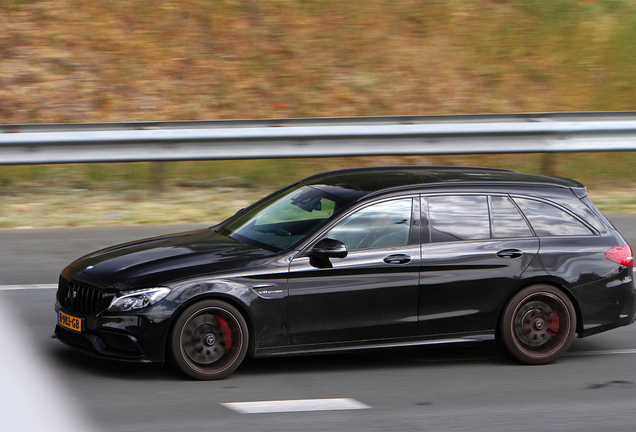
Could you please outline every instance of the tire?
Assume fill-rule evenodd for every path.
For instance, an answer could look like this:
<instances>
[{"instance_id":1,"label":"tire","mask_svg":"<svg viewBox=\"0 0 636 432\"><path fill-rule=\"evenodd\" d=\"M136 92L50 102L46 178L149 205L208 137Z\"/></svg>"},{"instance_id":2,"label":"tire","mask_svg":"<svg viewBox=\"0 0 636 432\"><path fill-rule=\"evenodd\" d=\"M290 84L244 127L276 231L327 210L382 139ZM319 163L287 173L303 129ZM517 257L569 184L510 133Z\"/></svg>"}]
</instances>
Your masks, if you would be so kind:
<instances>
[{"instance_id":1,"label":"tire","mask_svg":"<svg viewBox=\"0 0 636 432\"><path fill-rule=\"evenodd\" d=\"M546 285L534 285L521 290L510 299L503 312L498 333L500 344L511 357L525 364L547 364L561 356L569 347L573 339L576 327L576 313L572 303L565 293L552 286Z\"/></svg>"},{"instance_id":2,"label":"tire","mask_svg":"<svg viewBox=\"0 0 636 432\"><path fill-rule=\"evenodd\" d=\"M248 346L248 329L244 318L236 308L222 301L216 300L205 300L189 306L177 319L170 334L169 353L172 360L177 369L191 377L200 380L214 380L221 379L229 375L240 365L246 354Z\"/></svg>"}]
</instances>

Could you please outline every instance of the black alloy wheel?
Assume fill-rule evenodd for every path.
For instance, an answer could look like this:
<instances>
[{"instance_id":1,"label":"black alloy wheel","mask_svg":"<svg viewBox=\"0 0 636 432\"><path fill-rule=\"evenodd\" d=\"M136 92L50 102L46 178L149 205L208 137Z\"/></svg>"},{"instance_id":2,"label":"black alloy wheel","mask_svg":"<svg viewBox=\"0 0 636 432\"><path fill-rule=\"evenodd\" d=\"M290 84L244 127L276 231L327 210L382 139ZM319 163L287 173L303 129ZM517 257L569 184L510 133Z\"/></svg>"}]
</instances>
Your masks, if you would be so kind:
<instances>
[{"instance_id":1,"label":"black alloy wheel","mask_svg":"<svg viewBox=\"0 0 636 432\"><path fill-rule=\"evenodd\" d=\"M501 343L509 355L521 362L527 364L547 364L561 356L569 347L574 337L576 326L576 313L572 303L565 293L552 286L546 285L535 285L526 288L517 293L508 303L503 313L498 334L502 338Z\"/></svg>"},{"instance_id":2,"label":"black alloy wheel","mask_svg":"<svg viewBox=\"0 0 636 432\"><path fill-rule=\"evenodd\" d=\"M222 301L216 300L204 300L189 307L177 318L170 337L169 348L172 360L179 370L193 378L201 380L209 380L222 379L234 371L240 364L244 358L248 347L248 329L244 318L236 308Z\"/></svg>"}]
</instances>

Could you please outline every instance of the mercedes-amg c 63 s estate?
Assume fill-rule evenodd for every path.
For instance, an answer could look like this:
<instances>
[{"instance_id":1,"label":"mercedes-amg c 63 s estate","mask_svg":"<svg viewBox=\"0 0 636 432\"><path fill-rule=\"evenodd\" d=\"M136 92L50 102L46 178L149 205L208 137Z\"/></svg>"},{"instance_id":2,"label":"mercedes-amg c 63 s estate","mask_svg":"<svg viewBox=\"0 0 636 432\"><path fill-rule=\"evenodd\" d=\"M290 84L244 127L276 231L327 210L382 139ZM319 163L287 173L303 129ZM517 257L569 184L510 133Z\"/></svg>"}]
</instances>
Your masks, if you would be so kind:
<instances>
[{"instance_id":1,"label":"mercedes-amg c 63 s estate","mask_svg":"<svg viewBox=\"0 0 636 432\"><path fill-rule=\"evenodd\" d=\"M254 357L316 353L494 339L512 358L527 364L545 364L558 358L569 348L575 334L584 337L634 322L635 307L632 248L590 200L584 185L569 179L492 169L439 167L388 167L342 170L312 176L268 196L212 228L136 241L101 250L76 260L61 272L56 304L57 324L54 337L72 347L97 357L142 362L171 362L177 369L196 379L220 379L234 371L247 354Z\"/></svg>"}]
</instances>

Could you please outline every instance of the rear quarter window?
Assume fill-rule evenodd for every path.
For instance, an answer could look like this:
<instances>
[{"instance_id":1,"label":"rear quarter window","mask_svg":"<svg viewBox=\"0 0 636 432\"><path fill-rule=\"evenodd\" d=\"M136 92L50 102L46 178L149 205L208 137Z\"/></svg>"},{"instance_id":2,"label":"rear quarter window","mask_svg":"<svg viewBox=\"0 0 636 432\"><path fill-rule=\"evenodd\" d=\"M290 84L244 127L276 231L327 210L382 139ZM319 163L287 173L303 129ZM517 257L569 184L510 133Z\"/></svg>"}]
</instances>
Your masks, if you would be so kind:
<instances>
[{"instance_id":1,"label":"rear quarter window","mask_svg":"<svg viewBox=\"0 0 636 432\"><path fill-rule=\"evenodd\" d=\"M492 238L532 237L533 234L522 215L519 212L517 208L508 197L491 196L490 200L492 223Z\"/></svg>"},{"instance_id":2,"label":"rear quarter window","mask_svg":"<svg viewBox=\"0 0 636 432\"><path fill-rule=\"evenodd\" d=\"M605 216L593 203L588 196L585 197L580 200L589 208L589 210L593 213L588 220L594 220L593 214L599 218L610 228L615 230L616 228L614 226Z\"/></svg>"},{"instance_id":3,"label":"rear quarter window","mask_svg":"<svg viewBox=\"0 0 636 432\"><path fill-rule=\"evenodd\" d=\"M553 205L540 201L523 198L515 197L513 198L530 223L535 232L539 236L570 236L593 235L594 233L587 227L573 216L565 211Z\"/></svg>"}]
</instances>

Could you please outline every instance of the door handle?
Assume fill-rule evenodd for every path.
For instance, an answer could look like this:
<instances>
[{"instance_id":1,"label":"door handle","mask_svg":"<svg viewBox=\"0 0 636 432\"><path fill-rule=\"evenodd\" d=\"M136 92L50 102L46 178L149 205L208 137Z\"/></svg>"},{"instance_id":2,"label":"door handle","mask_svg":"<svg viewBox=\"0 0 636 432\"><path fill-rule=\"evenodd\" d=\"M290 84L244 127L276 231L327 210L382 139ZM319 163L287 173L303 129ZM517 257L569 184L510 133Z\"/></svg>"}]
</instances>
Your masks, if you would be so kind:
<instances>
[{"instance_id":1,"label":"door handle","mask_svg":"<svg viewBox=\"0 0 636 432\"><path fill-rule=\"evenodd\" d=\"M523 256L523 252L521 250L515 249L508 249L500 251L497 254L498 257L507 259L516 258Z\"/></svg>"},{"instance_id":2,"label":"door handle","mask_svg":"<svg viewBox=\"0 0 636 432\"><path fill-rule=\"evenodd\" d=\"M384 262L388 264L406 264L410 262L412 258L408 255L404 254L396 254L394 255L390 255L384 258Z\"/></svg>"}]
</instances>

